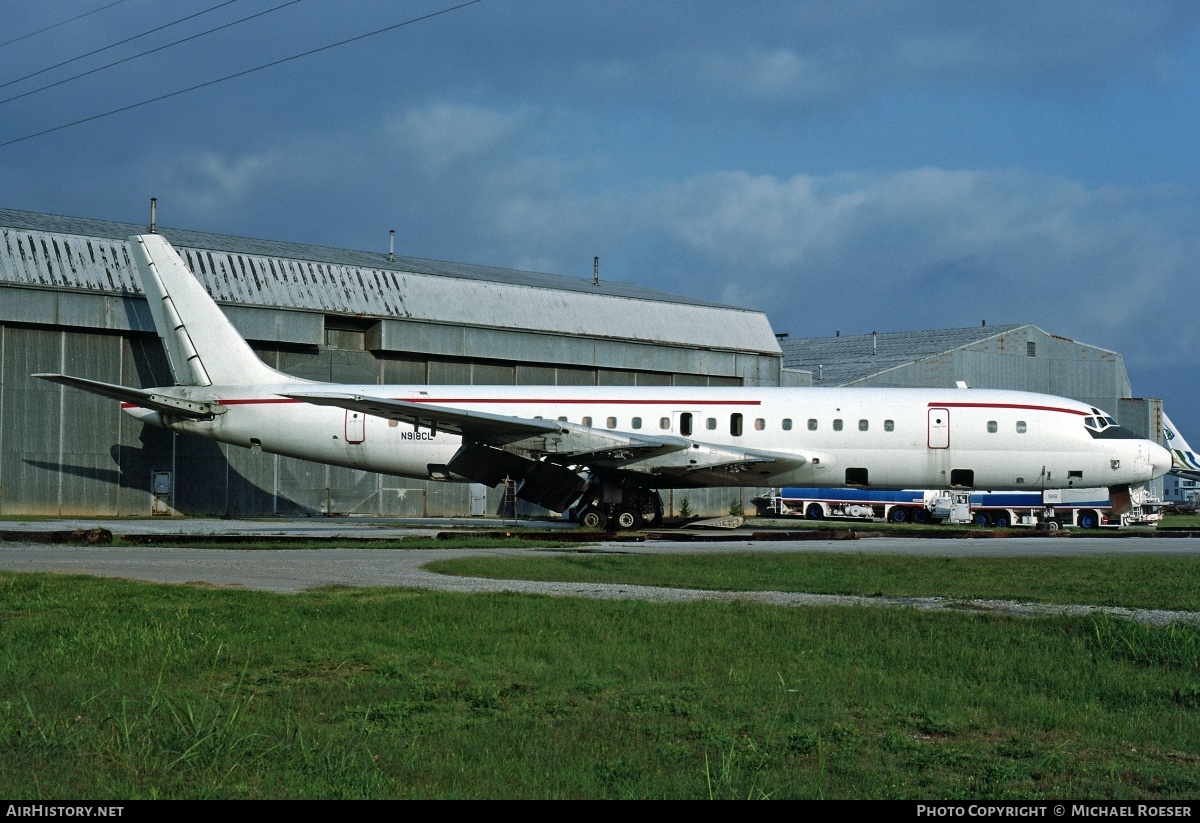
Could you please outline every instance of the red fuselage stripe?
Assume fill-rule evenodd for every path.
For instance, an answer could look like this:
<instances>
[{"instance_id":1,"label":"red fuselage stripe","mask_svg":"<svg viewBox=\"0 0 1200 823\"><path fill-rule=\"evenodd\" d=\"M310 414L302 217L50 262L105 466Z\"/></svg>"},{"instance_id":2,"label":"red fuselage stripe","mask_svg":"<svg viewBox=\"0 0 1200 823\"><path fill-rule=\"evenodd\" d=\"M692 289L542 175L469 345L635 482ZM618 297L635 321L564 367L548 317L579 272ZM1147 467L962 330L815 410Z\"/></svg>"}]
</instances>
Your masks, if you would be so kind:
<instances>
[{"instance_id":1,"label":"red fuselage stripe","mask_svg":"<svg viewBox=\"0 0 1200 823\"><path fill-rule=\"evenodd\" d=\"M1059 407L1023 404L985 403L955 402L943 403L931 402L927 405L931 408L968 408L991 409L1013 409L1024 410L1047 411L1072 414L1082 416L1086 416L1088 412Z\"/></svg>"},{"instance_id":2,"label":"red fuselage stripe","mask_svg":"<svg viewBox=\"0 0 1200 823\"><path fill-rule=\"evenodd\" d=\"M672 400L652 399L644 400L622 399L554 398L539 399L531 398L460 398L424 397L422 398L391 398L401 402L435 404L545 404L558 405L568 404L631 405L669 405L682 408L717 405L724 406L761 406L761 400ZM229 406L236 405L285 403L297 403L302 401L290 398L248 398L220 400L220 404Z\"/></svg>"}]
</instances>

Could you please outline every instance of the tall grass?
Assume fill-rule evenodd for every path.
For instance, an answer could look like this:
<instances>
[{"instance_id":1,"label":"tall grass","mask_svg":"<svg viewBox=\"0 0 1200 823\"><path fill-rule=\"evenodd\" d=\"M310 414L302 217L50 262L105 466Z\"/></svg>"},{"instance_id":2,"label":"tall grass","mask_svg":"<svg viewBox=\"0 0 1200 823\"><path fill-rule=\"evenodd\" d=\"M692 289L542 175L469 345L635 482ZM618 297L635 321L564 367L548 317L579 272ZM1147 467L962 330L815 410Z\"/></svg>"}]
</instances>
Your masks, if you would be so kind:
<instances>
[{"instance_id":1,"label":"tall grass","mask_svg":"<svg viewBox=\"0 0 1200 823\"><path fill-rule=\"evenodd\" d=\"M264 797L829 798L1195 797L1200 791L1200 717L1195 628L1145 628L1109 618L1031 619L843 608L777 608L753 604L602 602L557 598L337 588L291 596L59 576L0 574L0 795L10 798Z\"/></svg>"}]
</instances>

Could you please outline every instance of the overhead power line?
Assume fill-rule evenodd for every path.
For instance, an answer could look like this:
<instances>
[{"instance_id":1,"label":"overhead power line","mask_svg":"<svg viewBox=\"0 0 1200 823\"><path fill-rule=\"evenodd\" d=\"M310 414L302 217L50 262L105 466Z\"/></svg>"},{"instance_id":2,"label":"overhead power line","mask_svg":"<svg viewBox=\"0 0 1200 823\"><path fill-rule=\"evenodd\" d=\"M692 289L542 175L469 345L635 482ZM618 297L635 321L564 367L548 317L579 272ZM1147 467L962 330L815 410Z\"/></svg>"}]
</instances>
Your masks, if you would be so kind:
<instances>
[{"instance_id":1,"label":"overhead power line","mask_svg":"<svg viewBox=\"0 0 1200 823\"><path fill-rule=\"evenodd\" d=\"M356 42L474 5L484 0L468 0L465 2L350 38L283 58L218 78L121 107L29 134L0 143L1 148L65 129L118 114L254 73L269 68Z\"/></svg>"},{"instance_id":2,"label":"overhead power line","mask_svg":"<svg viewBox=\"0 0 1200 823\"><path fill-rule=\"evenodd\" d=\"M274 12L302 1L300 0L289 0L277 6L207 30L106 64L4 99L0 99L0 105L29 96L34 94L145 56L173 47ZM17 80L6 84L0 84L1 88Z\"/></svg>"},{"instance_id":3,"label":"overhead power line","mask_svg":"<svg viewBox=\"0 0 1200 823\"><path fill-rule=\"evenodd\" d=\"M124 0L117 0L101 7L60 22L9 40L0 44L0 48L34 36L78 20L112 7L126 1Z\"/></svg>"},{"instance_id":4,"label":"overhead power line","mask_svg":"<svg viewBox=\"0 0 1200 823\"><path fill-rule=\"evenodd\" d=\"M231 4L239 0L225 0L217 5L190 15L100 48L9 81L0 84L0 89L80 60L100 53L148 35L157 32Z\"/></svg>"}]
</instances>

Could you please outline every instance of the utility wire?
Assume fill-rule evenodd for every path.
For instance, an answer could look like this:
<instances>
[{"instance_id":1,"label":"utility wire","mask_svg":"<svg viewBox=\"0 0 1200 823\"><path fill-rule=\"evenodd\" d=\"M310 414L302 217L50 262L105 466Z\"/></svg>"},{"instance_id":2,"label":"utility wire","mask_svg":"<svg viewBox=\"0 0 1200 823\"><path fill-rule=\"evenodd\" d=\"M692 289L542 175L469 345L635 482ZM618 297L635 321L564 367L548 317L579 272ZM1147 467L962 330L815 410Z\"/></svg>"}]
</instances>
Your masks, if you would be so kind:
<instances>
[{"instance_id":1,"label":"utility wire","mask_svg":"<svg viewBox=\"0 0 1200 823\"><path fill-rule=\"evenodd\" d=\"M468 0L462 3L360 35L300 53L179 90L67 123L0 143L1 148L68 128L124 112L254 73L258 71L329 50L452 12L482 2L482 0Z\"/></svg>"},{"instance_id":2,"label":"utility wire","mask_svg":"<svg viewBox=\"0 0 1200 823\"><path fill-rule=\"evenodd\" d=\"M0 83L0 89L71 63L116 47L197 17L238 1L239 0L226 0L216 5L201 11L117 42L67 60L4 83Z\"/></svg>"},{"instance_id":3,"label":"utility wire","mask_svg":"<svg viewBox=\"0 0 1200 823\"><path fill-rule=\"evenodd\" d=\"M302 1L300 0L289 0L280 5L175 41L152 49L117 60L96 68L39 87L4 99L0 99L0 105L49 89L104 70L172 47L274 12ZM0 84L1 88L12 83Z\"/></svg>"},{"instance_id":4,"label":"utility wire","mask_svg":"<svg viewBox=\"0 0 1200 823\"><path fill-rule=\"evenodd\" d=\"M77 16L9 40L0 44L0 48L17 42L67 24L117 5L126 0L114 0L116 1L101 7Z\"/></svg>"}]
</instances>

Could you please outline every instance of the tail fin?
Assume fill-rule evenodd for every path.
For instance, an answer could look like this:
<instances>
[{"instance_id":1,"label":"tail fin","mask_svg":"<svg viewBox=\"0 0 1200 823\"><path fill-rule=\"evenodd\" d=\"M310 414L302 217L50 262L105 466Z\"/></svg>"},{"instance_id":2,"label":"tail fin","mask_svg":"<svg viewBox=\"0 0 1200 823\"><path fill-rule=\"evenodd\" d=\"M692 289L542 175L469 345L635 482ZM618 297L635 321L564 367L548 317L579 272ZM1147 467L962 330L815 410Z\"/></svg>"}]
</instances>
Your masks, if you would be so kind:
<instances>
[{"instance_id":1,"label":"tail fin","mask_svg":"<svg viewBox=\"0 0 1200 823\"><path fill-rule=\"evenodd\" d=\"M1200 458L1188 443L1164 411L1162 419L1163 436L1164 440L1163 445L1171 452L1173 461L1173 473L1182 476L1194 479L1200 478Z\"/></svg>"},{"instance_id":2,"label":"tail fin","mask_svg":"<svg viewBox=\"0 0 1200 823\"><path fill-rule=\"evenodd\" d=\"M244 385L305 382L276 371L262 362L230 322L165 238L156 234L129 237L129 247L145 292L156 328L163 342L176 385L208 386L213 385Z\"/></svg>"}]
</instances>

